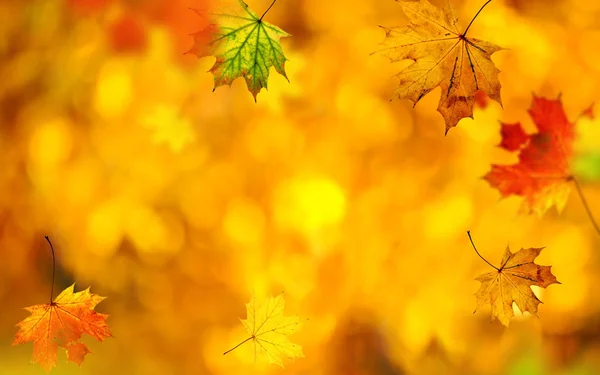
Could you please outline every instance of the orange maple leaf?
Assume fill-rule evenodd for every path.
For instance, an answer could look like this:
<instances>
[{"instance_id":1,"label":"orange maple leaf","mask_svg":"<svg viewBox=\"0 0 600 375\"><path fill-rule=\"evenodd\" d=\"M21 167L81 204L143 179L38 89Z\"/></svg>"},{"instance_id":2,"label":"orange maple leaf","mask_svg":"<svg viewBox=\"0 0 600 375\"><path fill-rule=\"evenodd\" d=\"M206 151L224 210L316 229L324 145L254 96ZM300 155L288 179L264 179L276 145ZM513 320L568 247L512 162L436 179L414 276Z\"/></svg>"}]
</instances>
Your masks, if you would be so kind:
<instances>
[{"instance_id":1,"label":"orange maple leaf","mask_svg":"<svg viewBox=\"0 0 600 375\"><path fill-rule=\"evenodd\" d=\"M566 203L570 189L569 182L574 180L569 163L573 153L574 129L574 123L569 122L563 108L560 98L553 100L541 98L534 95L532 105L528 112L539 132L532 134L527 134L523 129L520 123L510 124L503 123L501 128L502 140L499 146L510 152L519 151L519 162L512 165L492 165L492 170L483 177L493 187L497 188L503 197L511 195L518 195L525 198L522 207L522 211L535 212L540 215L546 212L552 205L556 204L558 211L562 211ZM593 116L591 109L586 109L581 116Z\"/></svg>"},{"instance_id":2,"label":"orange maple leaf","mask_svg":"<svg viewBox=\"0 0 600 375\"><path fill-rule=\"evenodd\" d=\"M112 336L107 323L107 315L98 313L93 309L96 305L106 298L89 292L89 288L83 291L74 293L74 283L58 295L52 303L36 305L24 308L32 314L16 325L20 329L17 331L13 345L21 344L32 341L34 345L33 354L33 362L37 362L47 371L57 365L57 356L58 346L66 349L67 359L80 365L83 361L86 354L90 352L86 345L78 341L84 333L89 335L101 341Z\"/></svg>"},{"instance_id":3,"label":"orange maple leaf","mask_svg":"<svg viewBox=\"0 0 600 375\"><path fill-rule=\"evenodd\" d=\"M495 270L481 275L475 279L482 283L475 295L477 300L477 308L483 305L490 304L492 309L492 318L498 319L503 326L508 326L513 315L513 301L522 312L528 311L537 317L538 306L541 302L535 295L530 287L534 285L545 288L552 284L561 284L551 272L551 266L542 266L534 263L534 260L544 248L535 248L521 249L513 254L507 246L499 268L494 266L479 254L471 238L470 232L467 233L477 254Z\"/></svg>"},{"instance_id":4,"label":"orange maple leaf","mask_svg":"<svg viewBox=\"0 0 600 375\"><path fill-rule=\"evenodd\" d=\"M468 31L476 17L491 0L486 1L462 33L457 26L457 19L449 2L445 8L441 9L433 5L428 0L396 0L410 21L406 27L381 27L386 33L380 52L394 62L409 60L413 61L398 73L399 84L394 93L394 97L411 100L414 105L424 96L437 87L441 87L441 96L437 110L444 117L447 133L450 128L455 127L463 117L473 118L473 107L476 100L476 92L481 91L491 99L502 105L500 93L501 85L498 79L498 70L491 59L492 55L504 48L483 40L467 37Z\"/></svg>"}]
</instances>

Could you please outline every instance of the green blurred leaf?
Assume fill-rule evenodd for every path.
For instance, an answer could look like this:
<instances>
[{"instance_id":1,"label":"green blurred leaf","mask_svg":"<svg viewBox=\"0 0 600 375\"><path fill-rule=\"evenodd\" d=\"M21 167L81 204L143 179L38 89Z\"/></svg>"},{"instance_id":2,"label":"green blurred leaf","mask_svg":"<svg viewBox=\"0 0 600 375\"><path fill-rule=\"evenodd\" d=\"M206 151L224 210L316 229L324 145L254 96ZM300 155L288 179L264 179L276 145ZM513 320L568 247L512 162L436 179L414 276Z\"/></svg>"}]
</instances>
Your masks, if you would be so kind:
<instances>
[{"instance_id":1,"label":"green blurred leaf","mask_svg":"<svg viewBox=\"0 0 600 375\"><path fill-rule=\"evenodd\" d=\"M579 156L574 159L573 164L573 168L574 174L582 180L593 181L600 181L600 152L595 153L591 153Z\"/></svg>"},{"instance_id":2,"label":"green blurred leaf","mask_svg":"<svg viewBox=\"0 0 600 375\"><path fill-rule=\"evenodd\" d=\"M512 365L507 373L509 375L546 375L543 365L538 355L530 352L517 359Z\"/></svg>"}]
</instances>

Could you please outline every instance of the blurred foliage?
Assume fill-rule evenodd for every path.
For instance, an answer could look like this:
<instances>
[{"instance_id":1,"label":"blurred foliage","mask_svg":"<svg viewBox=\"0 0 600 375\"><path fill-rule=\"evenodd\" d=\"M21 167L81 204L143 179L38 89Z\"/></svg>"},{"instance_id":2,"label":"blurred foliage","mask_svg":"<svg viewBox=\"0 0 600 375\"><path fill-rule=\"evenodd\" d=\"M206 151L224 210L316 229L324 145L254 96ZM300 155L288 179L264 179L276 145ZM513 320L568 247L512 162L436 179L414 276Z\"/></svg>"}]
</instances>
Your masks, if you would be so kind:
<instances>
[{"instance_id":1,"label":"blurred foliage","mask_svg":"<svg viewBox=\"0 0 600 375\"><path fill-rule=\"evenodd\" d=\"M576 175L583 179L588 180L596 181L600 180L600 151L595 153L590 153L586 155L581 155L579 158L575 159L573 167Z\"/></svg>"},{"instance_id":2,"label":"blurred foliage","mask_svg":"<svg viewBox=\"0 0 600 375\"><path fill-rule=\"evenodd\" d=\"M212 59L183 55L193 44L190 34L206 27L204 19L188 9L209 7L205 0L5 0L0 1L0 276L0 374L43 374L41 367L29 365L31 345L11 346L17 323L27 315L22 308L48 300L52 260L43 236L50 235L57 250L57 291L76 281L76 291L92 285L95 293L108 297L97 309L106 314L115 338L101 344L85 338L92 352L80 368L61 357L53 374L362 374L592 374L600 371L600 297L595 287L600 281L600 243L576 194L572 193L561 216L551 209L542 219L517 214L520 198L503 199L481 179L493 163L513 163L515 157L498 148L500 122L526 121L532 93L553 98L561 93L569 119L600 98L599 2L584 0L493 0L473 23L470 35L509 48L492 58L501 71L503 109L492 101L444 137L442 117L435 111L440 91L431 92L413 109L409 101L388 102L397 83L392 77L397 68L382 57L369 55L385 37L377 25L402 25L407 21L395 1L279 0L265 19L293 35L282 40L289 82L274 73L256 105L241 80L213 92ZM536 291L543 301L537 318L518 316L507 330L490 321L489 309L472 314L475 307L476 276L488 270L467 242L466 229L473 232L478 249L487 259L499 259L506 247L547 247L537 261L549 265L562 284L548 291ZM289 339L302 345L306 358L284 362L286 367L254 365L251 349L221 354L245 334L238 318L245 318L244 303L254 291L258 297L283 291L286 295L286 310L311 319ZM600 119L578 121L577 155L595 155L600 148ZM592 210L600 217L600 182L588 177L582 187ZM481 8L481 0L453 0L457 15L463 24ZM271 0L248 0L257 13L267 8Z\"/></svg>"}]
</instances>

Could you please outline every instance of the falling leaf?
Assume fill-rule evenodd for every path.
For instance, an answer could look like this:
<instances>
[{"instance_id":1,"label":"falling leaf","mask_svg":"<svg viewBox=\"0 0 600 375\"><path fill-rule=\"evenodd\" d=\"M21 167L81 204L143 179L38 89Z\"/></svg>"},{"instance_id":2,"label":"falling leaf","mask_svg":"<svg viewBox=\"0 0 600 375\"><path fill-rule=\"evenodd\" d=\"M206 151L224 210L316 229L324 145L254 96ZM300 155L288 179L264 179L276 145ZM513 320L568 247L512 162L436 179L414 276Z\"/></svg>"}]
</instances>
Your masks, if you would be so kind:
<instances>
[{"instance_id":1,"label":"falling leaf","mask_svg":"<svg viewBox=\"0 0 600 375\"><path fill-rule=\"evenodd\" d=\"M524 197L522 211L542 215L555 203L560 213L565 206L570 190L569 182L573 179L569 161L573 154L574 124L568 121L560 98L553 100L536 97L534 94L532 107L528 111L538 131L533 134L527 134L523 129L520 123L510 124L502 124L501 130L502 140L499 146L511 152L519 151L519 162L512 165L492 165L492 169L483 178L499 190L502 196L517 195ZM592 112L588 109L581 114L588 117Z\"/></svg>"},{"instance_id":2,"label":"falling leaf","mask_svg":"<svg viewBox=\"0 0 600 375\"><path fill-rule=\"evenodd\" d=\"M209 13L211 23L208 27L194 35L194 44L188 53L193 53L199 57L216 56L216 62L210 70L214 76L214 86L213 90L222 85L231 85L233 81L239 77L244 77L248 88L255 100L261 89L267 87L270 67L274 66L275 70L287 79L284 66L287 59L284 55L279 40L279 39L290 35L279 28L264 21L263 18L274 4L276 0L271 5L260 18L245 2L239 0L239 7L230 13ZM198 14L202 16L202 12L196 10Z\"/></svg>"},{"instance_id":3,"label":"falling leaf","mask_svg":"<svg viewBox=\"0 0 600 375\"><path fill-rule=\"evenodd\" d=\"M492 272L486 273L476 278L482 284L476 294L478 308L483 305L490 304L492 308L492 318L496 318L505 326L509 326L510 319L514 316L513 307L513 301L522 312L527 311L537 316L538 306L541 302L534 294L530 287L533 285L545 288L553 283L560 284L551 272L551 266L541 266L534 263L534 259L539 255L543 248L534 248L522 249L515 253L511 252L508 246L501 262L501 267Z\"/></svg>"},{"instance_id":4,"label":"falling leaf","mask_svg":"<svg viewBox=\"0 0 600 375\"><path fill-rule=\"evenodd\" d=\"M251 337L249 337L233 348L223 354L226 354L248 341L252 341L254 349L254 359L256 362L257 350L261 357L270 363L278 364L283 367L282 357L286 357L290 359L300 358L304 357L301 346L293 343L289 340L287 336L297 331L305 320L297 316L287 317L283 315L285 304L283 293L274 298L270 297L262 304L257 304L254 294L249 303L246 304L247 314L247 319L241 321Z\"/></svg>"},{"instance_id":5,"label":"falling leaf","mask_svg":"<svg viewBox=\"0 0 600 375\"><path fill-rule=\"evenodd\" d=\"M47 371L57 365L57 356L58 346L67 350L67 360L80 364L82 363L86 354L90 352L86 345L78 341L84 333L89 335L101 341L112 336L106 321L108 315L96 313L93 308L105 298L89 292L89 288L81 292L73 293L74 283L58 295L52 303L36 305L24 308L32 314L16 325L20 329L17 331L13 345L21 344L32 340L34 345L33 356L33 362L37 362Z\"/></svg>"},{"instance_id":6,"label":"falling leaf","mask_svg":"<svg viewBox=\"0 0 600 375\"><path fill-rule=\"evenodd\" d=\"M415 105L424 96L440 85L442 91L438 109L446 122L446 133L463 118L468 117L472 118L476 92L480 90L501 105L499 71L491 60L491 55L503 48L482 40L466 37L468 31L475 18L471 22L463 32L459 31L452 7L449 3L444 9L437 8L426 0L396 0L402 7L410 22L406 27L382 27L386 33L386 37L382 44L383 48L378 51L394 62L412 59L412 63L396 75L400 82L394 93L394 97L411 100ZM490 1L482 6L476 16Z\"/></svg>"}]
</instances>

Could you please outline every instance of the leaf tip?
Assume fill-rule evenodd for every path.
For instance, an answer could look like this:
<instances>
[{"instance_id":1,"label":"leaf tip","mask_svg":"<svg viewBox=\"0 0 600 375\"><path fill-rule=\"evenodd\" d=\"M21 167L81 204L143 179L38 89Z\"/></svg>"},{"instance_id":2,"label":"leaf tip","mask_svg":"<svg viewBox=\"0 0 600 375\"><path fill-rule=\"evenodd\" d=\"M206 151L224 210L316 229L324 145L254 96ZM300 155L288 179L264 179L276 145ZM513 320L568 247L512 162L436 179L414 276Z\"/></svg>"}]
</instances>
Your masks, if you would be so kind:
<instances>
[{"instance_id":1,"label":"leaf tip","mask_svg":"<svg viewBox=\"0 0 600 375\"><path fill-rule=\"evenodd\" d=\"M580 116L585 117L586 117L589 119L595 119L594 111L594 104L596 103L593 103L585 109L581 114Z\"/></svg>"}]
</instances>

